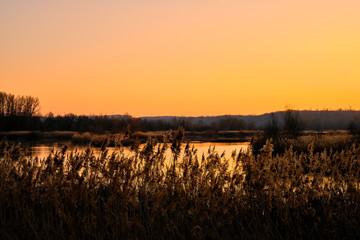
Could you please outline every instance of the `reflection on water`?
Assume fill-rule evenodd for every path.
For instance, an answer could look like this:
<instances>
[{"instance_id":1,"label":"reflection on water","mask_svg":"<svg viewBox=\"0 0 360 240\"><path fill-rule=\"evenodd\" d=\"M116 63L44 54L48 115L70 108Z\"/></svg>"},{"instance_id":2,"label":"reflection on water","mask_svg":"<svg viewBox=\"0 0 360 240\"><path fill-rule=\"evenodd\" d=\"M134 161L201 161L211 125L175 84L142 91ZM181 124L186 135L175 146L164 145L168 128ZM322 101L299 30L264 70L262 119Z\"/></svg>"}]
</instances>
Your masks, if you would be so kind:
<instances>
[{"instance_id":1,"label":"reflection on water","mask_svg":"<svg viewBox=\"0 0 360 240\"><path fill-rule=\"evenodd\" d=\"M210 146L215 148L215 150L220 154L225 152L225 158L230 158L231 154L235 149L237 153L241 150L246 151L249 146L249 142L229 143L214 143L206 142L204 143L191 143L197 150L198 157L201 157L204 152L206 154ZM45 145L40 145L29 147L28 150L29 155L33 157L44 158L50 154L52 150L56 151L60 151L62 147L54 145L54 146L47 145L43 144ZM84 152L87 147L85 146L70 146L67 151L68 154L71 151ZM94 155L99 156L101 151L100 148L93 147ZM107 147L109 154L116 151L116 148L112 147ZM124 147L124 154L131 154L129 147ZM169 148L167 151L167 156L171 156L171 152ZM183 144L182 149L186 146ZM141 148L145 145L141 145L140 148Z\"/></svg>"}]
</instances>

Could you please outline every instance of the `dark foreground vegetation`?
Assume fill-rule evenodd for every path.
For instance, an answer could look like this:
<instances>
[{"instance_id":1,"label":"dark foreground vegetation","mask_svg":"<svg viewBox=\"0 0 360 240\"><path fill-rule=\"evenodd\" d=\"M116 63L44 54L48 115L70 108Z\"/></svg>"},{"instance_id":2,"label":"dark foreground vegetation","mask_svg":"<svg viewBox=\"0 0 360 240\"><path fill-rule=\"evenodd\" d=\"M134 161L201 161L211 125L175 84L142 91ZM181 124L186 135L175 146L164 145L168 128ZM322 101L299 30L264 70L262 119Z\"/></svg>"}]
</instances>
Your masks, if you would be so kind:
<instances>
[{"instance_id":1,"label":"dark foreground vegetation","mask_svg":"<svg viewBox=\"0 0 360 240\"><path fill-rule=\"evenodd\" d=\"M359 187L360 173L360 149L358 145L347 146L340 151L330 151L314 152L314 142L309 143L306 153L299 153L290 148L279 154L274 154L274 146L269 139L256 155L246 152L233 152L230 159L226 159L212 148L200 159L197 158L196 150L188 144L182 152L180 148L183 137L183 129L170 133L159 143L151 137L141 150L137 141L133 143L131 156L123 153L119 140L119 151L109 155L105 143L100 156L95 157L90 146L85 152L68 152L65 146L61 151L51 153L46 159L27 158L20 145L10 145L4 140L0 145L0 239L266 239L360 239L360 191ZM172 155L170 160L165 159L165 150L170 148Z\"/></svg>"}]
</instances>

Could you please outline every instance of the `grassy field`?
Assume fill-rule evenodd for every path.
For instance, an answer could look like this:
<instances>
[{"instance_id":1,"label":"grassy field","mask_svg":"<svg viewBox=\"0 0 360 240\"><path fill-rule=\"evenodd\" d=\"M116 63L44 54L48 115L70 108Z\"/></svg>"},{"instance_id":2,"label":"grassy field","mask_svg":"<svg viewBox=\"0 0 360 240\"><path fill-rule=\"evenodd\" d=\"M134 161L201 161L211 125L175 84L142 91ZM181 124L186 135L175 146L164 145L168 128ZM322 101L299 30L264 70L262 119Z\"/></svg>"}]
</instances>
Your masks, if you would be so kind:
<instances>
[{"instance_id":1,"label":"grassy field","mask_svg":"<svg viewBox=\"0 0 360 240\"><path fill-rule=\"evenodd\" d=\"M162 144L151 137L141 150L137 141L132 144L133 155L124 155L120 143L118 152L109 154L104 144L101 156L95 157L91 148L82 153L76 152L68 152L65 146L61 151L51 153L46 159L26 158L20 145L10 145L4 140L0 144L0 239L209 239L360 239L360 193L359 189L360 171L360 147L354 144L345 146L341 151L314 151L315 141L309 141L306 152L301 153L289 148L281 154L274 154L274 144L269 140L261 147L258 155L247 152L233 152L230 159L226 159L212 148L198 160L195 149L188 144L184 149L185 155L179 159L180 148L184 135L184 131L180 130L167 134ZM165 164L165 151L170 148L172 152L171 164Z\"/></svg>"}]
</instances>

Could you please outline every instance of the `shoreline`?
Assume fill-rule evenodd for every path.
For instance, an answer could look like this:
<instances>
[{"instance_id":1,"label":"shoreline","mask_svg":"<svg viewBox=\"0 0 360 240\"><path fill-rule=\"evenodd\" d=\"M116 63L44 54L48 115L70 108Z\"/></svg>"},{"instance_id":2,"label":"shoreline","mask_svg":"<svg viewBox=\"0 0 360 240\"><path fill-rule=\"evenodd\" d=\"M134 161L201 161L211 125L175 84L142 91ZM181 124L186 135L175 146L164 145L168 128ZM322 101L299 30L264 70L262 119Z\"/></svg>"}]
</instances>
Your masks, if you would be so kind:
<instances>
[{"instance_id":1,"label":"shoreline","mask_svg":"<svg viewBox=\"0 0 360 240\"><path fill-rule=\"evenodd\" d=\"M109 146L113 145L119 138L124 146L131 145L137 138L141 143L145 143L150 136L158 139L161 143L164 137L167 133L167 131L146 132L140 132L140 131L132 133L130 137L125 139L123 133L103 133L101 134L85 132L67 131L54 131L50 132L32 131L10 131L8 132L0 132L0 140L6 139L8 142L15 143L20 142L24 144L34 143L39 144L69 143L79 145L86 145L91 143L95 146L101 146L105 141L110 140ZM208 132L193 132L189 131L185 133L184 142L194 142L203 143L207 142L214 143L226 143L249 142L251 138L257 131L230 131Z\"/></svg>"}]
</instances>

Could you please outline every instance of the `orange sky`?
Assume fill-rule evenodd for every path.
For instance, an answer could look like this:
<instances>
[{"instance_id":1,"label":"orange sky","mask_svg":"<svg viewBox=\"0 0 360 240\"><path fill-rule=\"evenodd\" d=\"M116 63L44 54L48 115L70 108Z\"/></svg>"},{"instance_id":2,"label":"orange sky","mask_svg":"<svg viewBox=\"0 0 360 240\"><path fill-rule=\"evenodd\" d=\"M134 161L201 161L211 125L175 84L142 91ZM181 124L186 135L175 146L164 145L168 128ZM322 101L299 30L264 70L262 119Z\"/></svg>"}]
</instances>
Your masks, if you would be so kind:
<instances>
[{"instance_id":1,"label":"orange sky","mask_svg":"<svg viewBox=\"0 0 360 240\"><path fill-rule=\"evenodd\" d=\"M1 0L0 8L0 90L17 95L39 96L43 115L50 111L56 114L72 113L79 114L122 114L126 112L134 116L175 115L189 116L233 114L258 114L284 109L285 105L290 105L297 109L349 108L360 109L360 0L354 0L204 0L79 0L75 1L65 0Z\"/></svg>"}]
</instances>

